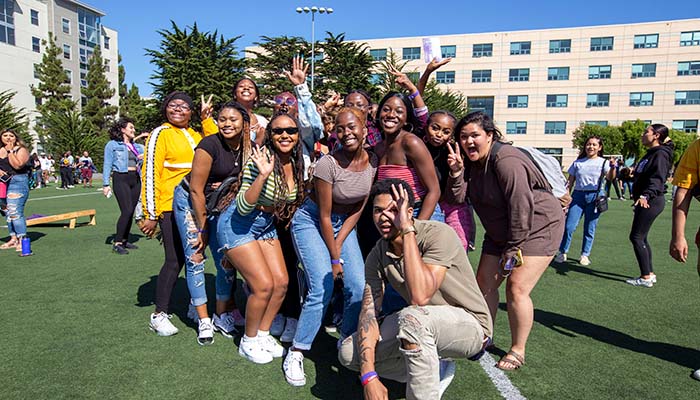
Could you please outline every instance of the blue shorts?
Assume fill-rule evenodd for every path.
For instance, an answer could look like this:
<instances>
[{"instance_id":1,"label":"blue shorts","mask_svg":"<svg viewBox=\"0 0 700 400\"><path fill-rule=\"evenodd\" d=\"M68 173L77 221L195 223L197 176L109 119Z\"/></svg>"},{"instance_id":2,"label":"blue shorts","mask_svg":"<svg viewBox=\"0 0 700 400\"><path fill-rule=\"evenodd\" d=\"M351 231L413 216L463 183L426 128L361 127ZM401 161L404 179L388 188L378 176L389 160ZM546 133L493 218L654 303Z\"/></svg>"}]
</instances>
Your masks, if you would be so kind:
<instances>
[{"instance_id":1,"label":"blue shorts","mask_svg":"<svg viewBox=\"0 0 700 400\"><path fill-rule=\"evenodd\" d=\"M270 240L278 238L274 222L274 214L255 209L249 214L244 216L239 213L235 204L233 202L219 217L217 228L217 237L221 247L217 250L221 252L244 245L250 242L260 240Z\"/></svg>"}]
</instances>

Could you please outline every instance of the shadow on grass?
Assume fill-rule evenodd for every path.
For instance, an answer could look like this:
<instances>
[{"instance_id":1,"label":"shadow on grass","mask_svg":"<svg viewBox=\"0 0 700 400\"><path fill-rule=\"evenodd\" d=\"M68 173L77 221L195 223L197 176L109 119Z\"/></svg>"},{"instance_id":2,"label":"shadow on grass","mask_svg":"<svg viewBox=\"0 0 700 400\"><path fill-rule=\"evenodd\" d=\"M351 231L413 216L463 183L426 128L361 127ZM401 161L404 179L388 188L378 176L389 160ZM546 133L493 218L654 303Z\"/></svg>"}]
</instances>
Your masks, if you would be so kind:
<instances>
[{"instance_id":1,"label":"shadow on grass","mask_svg":"<svg viewBox=\"0 0 700 400\"><path fill-rule=\"evenodd\" d=\"M27 233L27 237L29 237L32 243L47 235L45 233L41 232L32 231L28 231ZM10 240L10 236L8 234L7 236L0 238L0 241L5 242Z\"/></svg>"},{"instance_id":2,"label":"shadow on grass","mask_svg":"<svg viewBox=\"0 0 700 400\"><path fill-rule=\"evenodd\" d=\"M575 264L567 261L563 263L553 262L549 265L555 269L557 274L566 276L568 272L575 272L615 281L624 282L628 279L632 278L631 276L608 272L595 270L590 268Z\"/></svg>"},{"instance_id":3,"label":"shadow on grass","mask_svg":"<svg viewBox=\"0 0 700 400\"><path fill-rule=\"evenodd\" d=\"M578 319L547 311L535 309L534 314L535 321L563 335L574 338L576 334L586 336L598 341L639 353L644 354L688 368L694 369L698 368L700 357L700 351L694 349L667 343L648 341L634 337L622 332L610 329L606 327ZM505 305L501 303L500 308L505 309Z\"/></svg>"},{"instance_id":4,"label":"shadow on grass","mask_svg":"<svg viewBox=\"0 0 700 400\"><path fill-rule=\"evenodd\" d=\"M128 241L128 242L133 244L137 242L146 236L139 234L129 234ZM115 238L116 234L112 234L108 236L107 236L105 240L105 244L108 245L112 245Z\"/></svg>"}]
</instances>

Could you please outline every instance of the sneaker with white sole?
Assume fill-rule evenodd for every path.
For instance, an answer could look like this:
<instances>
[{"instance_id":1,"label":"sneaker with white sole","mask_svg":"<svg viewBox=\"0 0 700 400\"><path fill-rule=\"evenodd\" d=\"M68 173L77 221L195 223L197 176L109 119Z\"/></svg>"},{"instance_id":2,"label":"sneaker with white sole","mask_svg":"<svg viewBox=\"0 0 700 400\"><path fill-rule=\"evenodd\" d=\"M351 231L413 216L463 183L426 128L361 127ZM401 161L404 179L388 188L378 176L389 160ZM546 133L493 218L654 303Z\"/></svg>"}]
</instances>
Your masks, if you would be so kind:
<instances>
[{"instance_id":1,"label":"sneaker with white sole","mask_svg":"<svg viewBox=\"0 0 700 400\"><path fill-rule=\"evenodd\" d=\"M653 284L656 284L657 282L657 276L654 274L652 274L650 278Z\"/></svg>"},{"instance_id":2,"label":"sneaker with white sole","mask_svg":"<svg viewBox=\"0 0 700 400\"><path fill-rule=\"evenodd\" d=\"M198 333L197 342L201 345L208 345L213 344L214 338L214 327L210 318L203 318L199 320L198 327Z\"/></svg>"},{"instance_id":3,"label":"sneaker with white sole","mask_svg":"<svg viewBox=\"0 0 700 400\"><path fill-rule=\"evenodd\" d=\"M221 316L214 314L213 317L213 324L214 330L221 333L224 337L231 338L237 333L235 326L235 322L231 312L226 313L222 313Z\"/></svg>"},{"instance_id":4,"label":"sneaker with white sole","mask_svg":"<svg viewBox=\"0 0 700 400\"><path fill-rule=\"evenodd\" d=\"M306 382L303 364L304 357L302 353L298 351L289 351L283 363L283 367L285 378L288 383L293 386L304 386Z\"/></svg>"},{"instance_id":5,"label":"sneaker with white sole","mask_svg":"<svg viewBox=\"0 0 700 400\"><path fill-rule=\"evenodd\" d=\"M298 320L293 318L287 318L284 331L280 337L280 342L292 342L294 338L298 322Z\"/></svg>"},{"instance_id":6,"label":"sneaker with white sole","mask_svg":"<svg viewBox=\"0 0 700 400\"><path fill-rule=\"evenodd\" d=\"M567 261L567 254L565 253L560 253L555 256L554 261L558 263L562 263Z\"/></svg>"},{"instance_id":7,"label":"sneaker with white sole","mask_svg":"<svg viewBox=\"0 0 700 400\"><path fill-rule=\"evenodd\" d=\"M275 336L279 336L284 332L286 318L280 314L277 314L273 320L269 331L271 335Z\"/></svg>"},{"instance_id":8,"label":"sneaker with white sole","mask_svg":"<svg viewBox=\"0 0 700 400\"><path fill-rule=\"evenodd\" d=\"M150 318L149 329L155 332L160 336L171 336L177 334L179 330L170 322L172 315L166 314L164 311L159 313L152 313Z\"/></svg>"},{"instance_id":9,"label":"sneaker with white sole","mask_svg":"<svg viewBox=\"0 0 700 400\"><path fill-rule=\"evenodd\" d=\"M238 327L240 326L241 327L245 326L245 319L238 309L231 311L231 314L234 320L234 325Z\"/></svg>"},{"instance_id":10,"label":"sneaker with white sole","mask_svg":"<svg viewBox=\"0 0 700 400\"><path fill-rule=\"evenodd\" d=\"M653 279L644 279L640 277L632 279L625 280L628 285L629 284L633 286L638 286L650 288L653 287Z\"/></svg>"},{"instance_id":11,"label":"sneaker with white sole","mask_svg":"<svg viewBox=\"0 0 700 400\"><path fill-rule=\"evenodd\" d=\"M247 359L252 362L259 364L265 364L273 361L273 356L260 345L259 337L247 338L249 337L245 336L240 340L239 350L239 354Z\"/></svg>"},{"instance_id":12,"label":"sneaker with white sole","mask_svg":"<svg viewBox=\"0 0 700 400\"><path fill-rule=\"evenodd\" d=\"M187 315L187 319L188 318L192 320L196 323L200 322L199 321L199 315L197 311L195 306L193 304L189 303Z\"/></svg>"},{"instance_id":13,"label":"sneaker with white sole","mask_svg":"<svg viewBox=\"0 0 700 400\"><path fill-rule=\"evenodd\" d=\"M584 266L588 266L592 263L591 262L588 256L582 255L580 258L579 263L580 265Z\"/></svg>"},{"instance_id":14,"label":"sneaker with white sole","mask_svg":"<svg viewBox=\"0 0 700 400\"><path fill-rule=\"evenodd\" d=\"M454 377L456 369L456 365L454 361L450 359L441 359L439 365L439 374L440 378L439 387L439 398L441 398L448 387L452 381Z\"/></svg>"},{"instance_id":15,"label":"sneaker with white sole","mask_svg":"<svg viewBox=\"0 0 700 400\"><path fill-rule=\"evenodd\" d=\"M271 335L262 336L258 335L259 341L261 347L268 352L275 358L279 358L284 356L287 350Z\"/></svg>"}]
</instances>

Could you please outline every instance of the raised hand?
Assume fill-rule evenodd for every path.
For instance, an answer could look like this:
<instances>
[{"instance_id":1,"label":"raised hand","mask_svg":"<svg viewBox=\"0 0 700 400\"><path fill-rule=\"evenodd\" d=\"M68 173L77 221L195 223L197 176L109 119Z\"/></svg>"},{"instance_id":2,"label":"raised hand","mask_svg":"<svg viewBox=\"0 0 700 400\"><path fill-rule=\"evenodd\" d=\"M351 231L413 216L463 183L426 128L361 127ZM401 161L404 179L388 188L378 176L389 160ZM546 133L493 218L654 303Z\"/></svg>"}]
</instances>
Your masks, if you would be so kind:
<instances>
[{"instance_id":1,"label":"raised hand","mask_svg":"<svg viewBox=\"0 0 700 400\"><path fill-rule=\"evenodd\" d=\"M325 101L324 105L323 105L326 110L330 109L338 105L342 105L342 99L340 94L336 92L334 92L332 96L327 100Z\"/></svg>"},{"instance_id":2,"label":"raised hand","mask_svg":"<svg viewBox=\"0 0 700 400\"><path fill-rule=\"evenodd\" d=\"M453 148L449 141L446 144L448 151L447 163L451 171L456 173L462 170L464 166L460 148L459 144L455 143Z\"/></svg>"},{"instance_id":3,"label":"raised hand","mask_svg":"<svg viewBox=\"0 0 700 400\"><path fill-rule=\"evenodd\" d=\"M408 211L408 194L405 188L401 185L392 185L392 201L386 209L381 213L391 220L394 226L401 231L413 225L412 215Z\"/></svg>"},{"instance_id":4,"label":"raised hand","mask_svg":"<svg viewBox=\"0 0 700 400\"><path fill-rule=\"evenodd\" d=\"M212 104L213 94L209 96L208 100L205 101L204 95L201 95L201 107L200 116L202 120L204 120L211 117L212 116L213 106Z\"/></svg>"},{"instance_id":5,"label":"raised hand","mask_svg":"<svg viewBox=\"0 0 700 400\"><path fill-rule=\"evenodd\" d=\"M292 72L284 71L287 77L293 85L297 86L303 84L306 80L308 65L301 56L297 56L293 58L292 67Z\"/></svg>"},{"instance_id":6,"label":"raised hand","mask_svg":"<svg viewBox=\"0 0 700 400\"><path fill-rule=\"evenodd\" d=\"M266 147L253 147L251 158L255 164L259 171L259 175L266 178L273 172L274 168L274 154L270 154Z\"/></svg>"},{"instance_id":7,"label":"raised hand","mask_svg":"<svg viewBox=\"0 0 700 400\"><path fill-rule=\"evenodd\" d=\"M408 78L406 74L395 69L393 66L389 65L388 72L392 74L395 78L397 84L411 93L414 93L417 89L414 83Z\"/></svg>"},{"instance_id":8,"label":"raised hand","mask_svg":"<svg viewBox=\"0 0 700 400\"><path fill-rule=\"evenodd\" d=\"M426 73L430 74L444 65L448 63L453 59L451 58L445 58L440 61L437 60L437 58L433 58L430 63L427 64L425 71Z\"/></svg>"}]
</instances>

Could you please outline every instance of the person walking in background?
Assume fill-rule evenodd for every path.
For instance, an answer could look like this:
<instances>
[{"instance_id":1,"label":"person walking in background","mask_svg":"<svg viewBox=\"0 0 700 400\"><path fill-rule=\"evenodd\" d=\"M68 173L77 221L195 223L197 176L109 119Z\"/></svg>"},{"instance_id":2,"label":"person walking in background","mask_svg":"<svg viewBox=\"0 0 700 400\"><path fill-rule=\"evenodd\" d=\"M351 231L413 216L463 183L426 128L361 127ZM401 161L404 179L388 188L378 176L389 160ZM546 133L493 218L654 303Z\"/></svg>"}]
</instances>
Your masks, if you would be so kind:
<instances>
[{"instance_id":1,"label":"person walking in background","mask_svg":"<svg viewBox=\"0 0 700 400\"><path fill-rule=\"evenodd\" d=\"M14 249L21 252L21 239L26 236L27 230L24 209L29 193L29 175L32 169L26 164L30 157L29 152L25 144L14 131L8 129L0 133L0 175L0 180L7 185L6 191L7 205L6 212L7 225L10 237L10 241L0 245L0 249Z\"/></svg>"},{"instance_id":2,"label":"person walking in background","mask_svg":"<svg viewBox=\"0 0 700 400\"><path fill-rule=\"evenodd\" d=\"M634 286L651 287L656 283L657 279L653 271L651 247L647 239L652 224L661 213L665 206L666 181L672 165L674 144L670 140L668 136L668 128L661 124L654 124L647 127L641 138L642 144L647 148L647 152L637 164L632 195L634 203L634 217L629 238L632 243L635 254L640 270L640 277L626 280L626 283Z\"/></svg>"},{"instance_id":3,"label":"person walking in background","mask_svg":"<svg viewBox=\"0 0 700 400\"><path fill-rule=\"evenodd\" d=\"M66 151L63 155L60 160L59 164L60 166L61 186L55 188L65 190L73 187L72 182L72 170L73 158L70 151Z\"/></svg>"},{"instance_id":4,"label":"person walking in background","mask_svg":"<svg viewBox=\"0 0 700 400\"><path fill-rule=\"evenodd\" d=\"M50 177L51 162L45 153L42 152L39 158L41 171L41 177L42 187L46 187L48 185Z\"/></svg>"},{"instance_id":5,"label":"person walking in background","mask_svg":"<svg viewBox=\"0 0 700 400\"><path fill-rule=\"evenodd\" d=\"M92 188L92 178L94 166L92 159L87 151L84 151L82 156L78 159L78 165L80 172L80 177L84 188L88 187Z\"/></svg>"},{"instance_id":6,"label":"person walking in background","mask_svg":"<svg viewBox=\"0 0 700 400\"><path fill-rule=\"evenodd\" d=\"M606 176L605 192L607 197L610 198L610 191L611 187L614 189L618 200L624 200L620 193L619 174L619 165L618 161L614 156L609 159L610 168L612 171L611 175L612 179L607 179Z\"/></svg>"},{"instance_id":7,"label":"person walking in background","mask_svg":"<svg viewBox=\"0 0 700 400\"><path fill-rule=\"evenodd\" d=\"M603 140L597 136L587 138L576 161L568 168L569 178L567 184L568 189L573 188L572 201L567 212L565 233L559 248L559 252L554 261L561 263L567 261L567 254L572 241L573 235L582 217L584 218L584 235L579 263L585 267L591 264L589 256L591 252L596 228L600 214L596 209L595 202L598 196L604 195L601 184L603 179L612 180L612 170L608 161L603 158Z\"/></svg>"}]
</instances>

